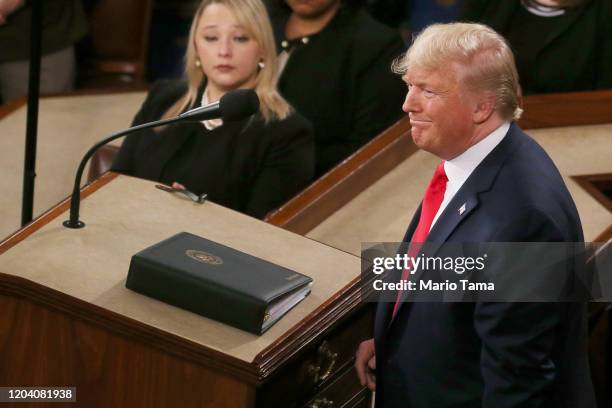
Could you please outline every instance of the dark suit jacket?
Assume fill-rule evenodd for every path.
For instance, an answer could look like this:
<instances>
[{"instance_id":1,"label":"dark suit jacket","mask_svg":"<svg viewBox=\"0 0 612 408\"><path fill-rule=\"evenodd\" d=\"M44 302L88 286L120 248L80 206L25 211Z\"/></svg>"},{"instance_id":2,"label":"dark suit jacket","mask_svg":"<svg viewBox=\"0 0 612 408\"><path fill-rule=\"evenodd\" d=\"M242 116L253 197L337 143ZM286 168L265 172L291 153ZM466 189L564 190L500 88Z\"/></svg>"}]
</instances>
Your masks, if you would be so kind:
<instances>
[{"instance_id":1,"label":"dark suit jacket","mask_svg":"<svg viewBox=\"0 0 612 408\"><path fill-rule=\"evenodd\" d=\"M580 303L403 303L394 319L390 322L392 304L379 303L375 323L377 370L377 408L481 407L594 407L594 400L587 357L585 304ZM539 145L513 124L505 138L480 164L457 193L431 230L427 241L438 242L582 242L583 237L578 213L558 171L549 157ZM416 227L420 213L419 208L406 234L405 240L409 241ZM458 210L465 202L466 209L461 215Z\"/></svg>"},{"instance_id":2,"label":"dark suit jacket","mask_svg":"<svg viewBox=\"0 0 612 408\"><path fill-rule=\"evenodd\" d=\"M238 122L226 123L210 132L200 122L187 122L171 125L159 132L149 129L128 136L113 164L113 170L134 176L167 183L178 182L197 194L206 193L211 201L262 219L270 211L278 207L310 183L313 177L314 169L314 144L311 125L298 114L293 114L284 120L265 123L261 115L256 115ZM141 109L135 117L133 125L158 120L163 114L186 90L186 83L182 81L164 81L153 86Z\"/></svg>"},{"instance_id":3,"label":"dark suit jacket","mask_svg":"<svg viewBox=\"0 0 612 408\"><path fill-rule=\"evenodd\" d=\"M533 36L533 41L538 43L538 50L533 60L517 66L524 94L582 91L612 88L612 5L610 0L592 0L587 4L575 9L568 10L568 18L552 31ZM505 36L509 30L515 14L521 5L519 0L465 0L465 8L462 19L486 24ZM510 44L515 54L519 55L523 51Z\"/></svg>"},{"instance_id":4,"label":"dark suit jacket","mask_svg":"<svg viewBox=\"0 0 612 408\"><path fill-rule=\"evenodd\" d=\"M391 62L404 51L405 47L398 33L377 22L362 11L344 6L322 31L310 37L309 42L294 49L280 78L279 88L284 97L314 125L316 148L316 175L321 175L399 119L402 115L401 107L406 90L401 78L391 71ZM267 0L267 5L273 25L277 44L284 40L284 28L290 11L286 6L277 6L278 0Z\"/></svg>"}]
</instances>

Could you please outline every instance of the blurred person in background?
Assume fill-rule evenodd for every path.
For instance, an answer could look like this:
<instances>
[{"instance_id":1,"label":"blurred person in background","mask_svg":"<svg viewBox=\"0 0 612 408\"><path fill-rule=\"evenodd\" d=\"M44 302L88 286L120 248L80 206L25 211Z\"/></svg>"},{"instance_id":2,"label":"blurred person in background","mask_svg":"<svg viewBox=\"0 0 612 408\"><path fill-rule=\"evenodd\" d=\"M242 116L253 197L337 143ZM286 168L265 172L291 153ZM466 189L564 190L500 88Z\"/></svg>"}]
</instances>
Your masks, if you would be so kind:
<instances>
[{"instance_id":1,"label":"blurred person in background","mask_svg":"<svg viewBox=\"0 0 612 408\"><path fill-rule=\"evenodd\" d=\"M357 4L348 0L267 0L266 4L273 24L282 72L279 81L279 91L293 106L314 125L316 146L316 175L320 176L391 125L403 115L400 108L403 97L403 86L399 78L392 73L390 68L392 61L406 48L398 33L373 19Z\"/></svg>"},{"instance_id":2,"label":"blurred person in background","mask_svg":"<svg viewBox=\"0 0 612 408\"><path fill-rule=\"evenodd\" d=\"M435 23L447 23L459 20L463 0L371 0L367 2L367 8L373 17L387 25L398 28L406 43L410 44L412 36L422 30L429 25Z\"/></svg>"},{"instance_id":3,"label":"blurred person in background","mask_svg":"<svg viewBox=\"0 0 612 408\"><path fill-rule=\"evenodd\" d=\"M80 0L50 0L42 2L42 53L40 79L40 94L67 92L73 90L76 73L74 44L87 33L87 20ZM28 84L30 49L30 31L32 8L28 1L20 0L0 0L0 95L3 102L28 94Z\"/></svg>"},{"instance_id":4,"label":"blurred person in background","mask_svg":"<svg viewBox=\"0 0 612 408\"><path fill-rule=\"evenodd\" d=\"M521 84L524 94L582 91L612 88L612 1L608 0L466 0L462 19L486 24L501 34L508 40L515 55Z\"/></svg>"}]
</instances>

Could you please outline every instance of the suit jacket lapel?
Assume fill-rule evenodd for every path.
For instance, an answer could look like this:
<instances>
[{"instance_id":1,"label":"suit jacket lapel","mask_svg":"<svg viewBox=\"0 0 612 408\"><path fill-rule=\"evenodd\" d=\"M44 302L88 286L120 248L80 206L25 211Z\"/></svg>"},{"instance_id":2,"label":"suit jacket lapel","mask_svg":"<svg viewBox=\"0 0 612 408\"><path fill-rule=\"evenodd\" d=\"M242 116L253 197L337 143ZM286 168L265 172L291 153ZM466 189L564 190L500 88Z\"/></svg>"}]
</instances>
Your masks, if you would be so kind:
<instances>
[{"instance_id":1,"label":"suit jacket lapel","mask_svg":"<svg viewBox=\"0 0 612 408\"><path fill-rule=\"evenodd\" d=\"M428 242L446 242L448 238L464 219L466 219L477 206L478 202L477 192L461 189L449 203L432 228L427 239Z\"/></svg>"},{"instance_id":2,"label":"suit jacket lapel","mask_svg":"<svg viewBox=\"0 0 612 408\"><path fill-rule=\"evenodd\" d=\"M461 223L477 210L479 200L478 195L486 191L490 190L497 175L516 144L515 139L516 125L513 123L510 128L507 135L475 169L449 203L438 219L428 235L427 242L447 242L452 234Z\"/></svg>"},{"instance_id":3,"label":"suit jacket lapel","mask_svg":"<svg viewBox=\"0 0 612 408\"><path fill-rule=\"evenodd\" d=\"M204 127L202 123L194 122L180 122L178 123L169 125L160 131L151 133L145 153L147 152L150 165L148 177L154 180L160 180L165 166L180 148L181 148L191 135L198 133L204 133ZM204 80L200 85L194 102L191 106L187 106L183 112L201 105L200 102L207 83Z\"/></svg>"},{"instance_id":4,"label":"suit jacket lapel","mask_svg":"<svg viewBox=\"0 0 612 408\"><path fill-rule=\"evenodd\" d=\"M148 176L153 179L160 180L164 167L193 133L203 132L201 123L181 123L171 125L159 133L154 135L147 149L148 156L151 172Z\"/></svg>"},{"instance_id":5,"label":"suit jacket lapel","mask_svg":"<svg viewBox=\"0 0 612 408\"><path fill-rule=\"evenodd\" d=\"M402 242L410 242L415 231L418 225L418 223L420 218L422 206L422 201L421 203L417 209L409 225L403 238Z\"/></svg>"},{"instance_id":6,"label":"suit jacket lapel","mask_svg":"<svg viewBox=\"0 0 612 408\"><path fill-rule=\"evenodd\" d=\"M477 211L479 201L478 194L490 190L497 175L505 162L518 143L518 139L516 124L512 123L507 135L477 167L458 191L442 213L428 235L427 242L442 244L450 240L452 234L463 221ZM388 329L392 324L394 319L391 315L392 307L388 307L386 311L381 311L377 317L384 317L383 322L390 321L382 325ZM420 206L412 221L404 239L408 242L415 230L420 214ZM434 245L428 244L426 256L434 256L437 251ZM422 271L410 276L410 281L418 282L422 275ZM404 304L409 292L404 292L396 316Z\"/></svg>"}]
</instances>

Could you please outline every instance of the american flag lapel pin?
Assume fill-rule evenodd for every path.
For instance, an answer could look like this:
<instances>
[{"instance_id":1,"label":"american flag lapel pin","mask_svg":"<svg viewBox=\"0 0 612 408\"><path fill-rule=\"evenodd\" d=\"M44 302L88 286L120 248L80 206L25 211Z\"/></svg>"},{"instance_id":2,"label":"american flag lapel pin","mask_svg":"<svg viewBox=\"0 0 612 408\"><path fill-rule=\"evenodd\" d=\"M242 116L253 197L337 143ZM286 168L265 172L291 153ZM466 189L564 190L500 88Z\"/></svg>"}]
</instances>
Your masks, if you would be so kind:
<instances>
[{"instance_id":1,"label":"american flag lapel pin","mask_svg":"<svg viewBox=\"0 0 612 408\"><path fill-rule=\"evenodd\" d=\"M466 208L466 203L463 203L459 209L458 208L459 215L461 215L465 212Z\"/></svg>"}]
</instances>

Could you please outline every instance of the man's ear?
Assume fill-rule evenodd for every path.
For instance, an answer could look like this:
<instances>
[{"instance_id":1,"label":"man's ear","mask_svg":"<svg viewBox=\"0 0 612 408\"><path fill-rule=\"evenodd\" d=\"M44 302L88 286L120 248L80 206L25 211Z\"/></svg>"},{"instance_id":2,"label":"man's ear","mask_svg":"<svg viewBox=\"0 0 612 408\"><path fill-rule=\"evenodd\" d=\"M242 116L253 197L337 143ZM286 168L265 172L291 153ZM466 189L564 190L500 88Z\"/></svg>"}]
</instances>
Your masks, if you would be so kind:
<instances>
[{"instance_id":1,"label":"man's ear","mask_svg":"<svg viewBox=\"0 0 612 408\"><path fill-rule=\"evenodd\" d=\"M479 124L486 122L495 111L496 103L496 97L495 93L488 91L483 91L476 95L474 107L472 115L474 123Z\"/></svg>"}]
</instances>

